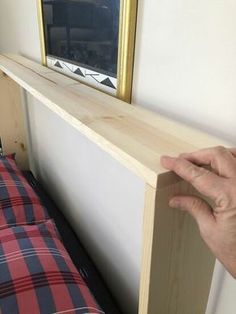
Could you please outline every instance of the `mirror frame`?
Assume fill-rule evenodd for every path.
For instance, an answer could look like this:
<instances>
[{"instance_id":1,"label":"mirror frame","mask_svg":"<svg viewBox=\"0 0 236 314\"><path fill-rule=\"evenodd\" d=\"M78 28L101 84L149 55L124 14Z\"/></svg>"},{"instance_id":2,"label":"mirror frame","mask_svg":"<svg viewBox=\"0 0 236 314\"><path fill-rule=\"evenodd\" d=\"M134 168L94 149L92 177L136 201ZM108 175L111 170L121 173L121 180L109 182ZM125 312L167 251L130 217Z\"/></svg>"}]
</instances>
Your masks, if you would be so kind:
<instances>
[{"instance_id":1,"label":"mirror frame","mask_svg":"<svg viewBox=\"0 0 236 314\"><path fill-rule=\"evenodd\" d=\"M120 0L119 34L118 51L117 84L117 88L116 93L114 96L128 103L131 103L132 92L133 74L134 61L135 39L136 32L137 14L138 0ZM38 18L40 37L41 57L43 65L47 66L47 60L45 42L44 28L43 21L43 7L42 0L37 0L37 4ZM81 82L94 88L97 88L85 82ZM104 92L103 90L100 91Z\"/></svg>"}]
</instances>

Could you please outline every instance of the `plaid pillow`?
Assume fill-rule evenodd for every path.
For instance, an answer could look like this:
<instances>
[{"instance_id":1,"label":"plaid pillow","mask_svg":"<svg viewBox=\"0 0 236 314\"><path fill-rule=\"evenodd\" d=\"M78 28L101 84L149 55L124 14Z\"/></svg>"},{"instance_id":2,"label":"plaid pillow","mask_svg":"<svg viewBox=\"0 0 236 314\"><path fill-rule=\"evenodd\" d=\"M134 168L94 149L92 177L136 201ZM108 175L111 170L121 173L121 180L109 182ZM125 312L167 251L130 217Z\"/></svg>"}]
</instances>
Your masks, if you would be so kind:
<instances>
[{"instance_id":1,"label":"plaid pillow","mask_svg":"<svg viewBox=\"0 0 236 314\"><path fill-rule=\"evenodd\" d=\"M27 181L24 177L22 173L17 167L15 162L13 156L6 157L0 158L0 229L6 228L12 226L26 224L39 223L44 221L49 218L46 209L42 205L38 197Z\"/></svg>"},{"instance_id":2,"label":"plaid pillow","mask_svg":"<svg viewBox=\"0 0 236 314\"><path fill-rule=\"evenodd\" d=\"M59 313L100 314L104 313L99 307L87 287L85 283L76 269L58 236L53 220L49 220L45 223L31 226L20 226L4 229L0 231L0 308L3 314L34 314L38 313L45 314Z\"/></svg>"}]
</instances>

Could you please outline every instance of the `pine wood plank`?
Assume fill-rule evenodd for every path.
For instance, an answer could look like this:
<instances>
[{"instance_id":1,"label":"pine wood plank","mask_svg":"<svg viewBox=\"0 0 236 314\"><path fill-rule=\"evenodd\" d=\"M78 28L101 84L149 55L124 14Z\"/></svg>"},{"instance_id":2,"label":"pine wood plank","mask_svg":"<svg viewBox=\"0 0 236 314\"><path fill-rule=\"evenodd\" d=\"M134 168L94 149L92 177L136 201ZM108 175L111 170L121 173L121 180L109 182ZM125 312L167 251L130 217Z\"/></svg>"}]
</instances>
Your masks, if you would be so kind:
<instances>
[{"instance_id":1,"label":"pine wood plank","mask_svg":"<svg viewBox=\"0 0 236 314\"><path fill-rule=\"evenodd\" d=\"M142 254L142 261L140 287L139 310L139 314L204 314L206 309L212 278L215 263L215 259L201 238L196 224L189 215L178 210L169 208L168 201L171 196L181 193L198 194L191 186L171 173L166 173L159 177L157 190L148 185L146 187L146 205L144 211L143 245Z\"/></svg>"},{"instance_id":2,"label":"pine wood plank","mask_svg":"<svg viewBox=\"0 0 236 314\"><path fill-rule=\"evenodd\" d=\"M160 164L160 156L164 154L175 154L214 145L231 145L226 142L199 131L156 114L137 106L131 106L113 97L100 92L33 62L23 57L8 54L0 57L0 69L55 113L74 127L129 169L133 171L146 182L142 257L139 314L204 314L208 296L214 264L214 259L200 238L199 233L193 220L185 214L169 208L167 203L170 196L179 192L197 193L187 183L170 173L166 173Z\"/></svg>"},{"instance_id":3,"label":"pine wood plank","mask_svg":"<svg viewBox=\"0 0 236 314\"><path fill-rule=\"evenodd\" d=\"M42 65L38 63L31 60L20 55L13 54L11 53L6 53L8 54L4 54L9 58L13 60L17 63L24 65L27 69L27 67L32 70L39 74L42 74L55 73L53 70L48 67L40 66Z\"/></svg>"},{"instance_id":4,"label":"pine wood plank","mask_svg":"<svg viewBox=\"0 0 236 314\"><path fill-rule=\"evenodd\" d=\"M2 144L3 152L5 155L9 154L16 153L16 160L19 166L23 170L29 169L28 160L27 149L25 129L22 111L21 103L21 99L20 88L18 84L5 75L0 70L0 136Z\"/></svg>"},{"instance_id":5,"label":"pine wood plank","mask_svg":"<svg viewBox=\"0 0 236 314\"><path fill-rule=\"evenodd\" d=\"M226 142L170 120L137 106L129 106L125 103L119 100L77 82L72 79L67 80L64 75L60 74L45 73L47 68L34 63L22 57L11 55L2 55L0 58L0 68L8 75L29 92L62 118L72 125L107 152L142 178L149 184L155 188L157 183L158 174L166 171L161 167L159 159L162 154L175 154L185 151L190 151L201 147L222 144L225 146Z\"/></svg>"}]
</instances>

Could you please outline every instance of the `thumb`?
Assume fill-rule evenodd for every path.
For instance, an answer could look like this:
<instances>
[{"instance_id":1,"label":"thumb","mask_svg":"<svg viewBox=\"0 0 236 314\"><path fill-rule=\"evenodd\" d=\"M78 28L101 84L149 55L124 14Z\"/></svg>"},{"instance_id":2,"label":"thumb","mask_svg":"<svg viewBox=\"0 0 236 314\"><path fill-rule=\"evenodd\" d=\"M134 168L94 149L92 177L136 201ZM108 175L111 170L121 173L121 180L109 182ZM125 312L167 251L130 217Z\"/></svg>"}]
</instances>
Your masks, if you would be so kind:
<instances>
[{"instance_id":1,"label":"thumb","mask_svg":"<svg viewBox=\"0 0 236 314\"><path fill-rule=\"evenodd\" d=\"M213 215L211 207L203 200L201 198L193 196L176 196L171 199L169 203L170 207L179 208L191 214L196 221L202 234L203 235L206 231L210 232L210 230L215 222L215 219Z\"/></svg>"}]
</instances>

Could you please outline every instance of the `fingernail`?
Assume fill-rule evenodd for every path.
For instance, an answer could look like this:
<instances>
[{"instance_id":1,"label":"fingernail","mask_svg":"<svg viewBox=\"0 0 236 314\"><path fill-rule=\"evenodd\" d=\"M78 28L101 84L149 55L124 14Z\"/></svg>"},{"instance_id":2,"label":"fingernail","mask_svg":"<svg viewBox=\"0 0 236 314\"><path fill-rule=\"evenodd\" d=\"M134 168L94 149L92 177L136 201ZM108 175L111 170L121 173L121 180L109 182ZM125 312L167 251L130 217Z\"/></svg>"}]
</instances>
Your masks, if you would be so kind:
<instances>
[{"instance_id":1,"label":"fingernail","mask_svg":"<svg viewBox=\"0 0 236 314\"><path fill-rule=\"evenodd\" d=\"M180 201L176 199L172 199L171 201L170 199L169 206L175 208L179 208L180 206Z\"/></svg>"}]
</instances>

